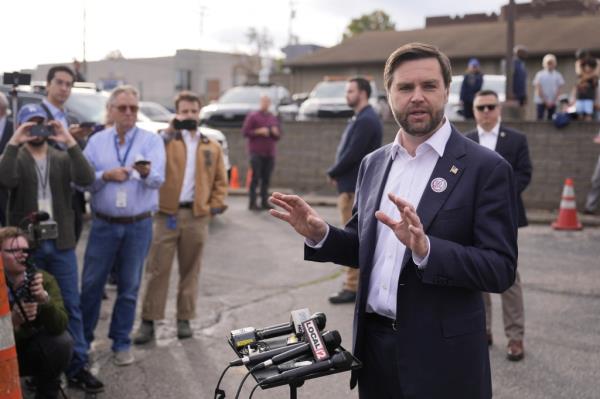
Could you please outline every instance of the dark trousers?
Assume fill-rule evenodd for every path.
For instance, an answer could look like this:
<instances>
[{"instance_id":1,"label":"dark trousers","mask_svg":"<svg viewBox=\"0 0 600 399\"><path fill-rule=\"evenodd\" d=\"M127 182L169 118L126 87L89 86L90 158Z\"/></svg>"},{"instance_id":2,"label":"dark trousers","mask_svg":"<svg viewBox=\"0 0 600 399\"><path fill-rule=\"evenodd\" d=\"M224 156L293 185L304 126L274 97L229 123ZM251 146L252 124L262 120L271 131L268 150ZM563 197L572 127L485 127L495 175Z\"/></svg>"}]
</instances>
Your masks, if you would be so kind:
<instances>
[{"instance_id":1,"label":"dark trousers","mask_svg":"<svg viewBox=\"0 0 600 399\"><path fill-rule=\"evenodd\" d=\"M537 118L537 120L543 120L544 118L544 114L548 113L547 114L547 120L552 120L552 118L556 110L556 106L548 107L544 104L536 104Z\"/></svg>"},{"instance_id":2,"label":"dark trousers","mask_svg":"<svg viewBox=\"0 0 600 399\"><path fill-rule=\"evenodd\" d=\"M270 179L274 166L274 157L252 154L250 157L250 162L253 173L252 174L252 178L249 189L249 199L251 205L256 205L256 189L260 181L260 187L261 205L264 207L268 206L269 188Z\"/></svg>"},{"instance_id":3,"label":"dark trousers","mask_svg":"<svg viewBox=\"0 0 600 399\"><path fill-rule=\"evenodd\" d=\"M399 349L397 333L391 328L392 320L386 325L380 321L385 319L379 315L379 322L367 315L366 322L366 339L362 353L361 360L363 364L358 381L359 395L359 399L405 399L402 393L401 382L402 375L398 362L398 356L395 356Z\"/></svg>"},{"instance_id":4,"label":"dark trousers","mask_svg":"<svg viewBox=\"0 0 600 399\"><path fill-rule=\"evenodd\" d=\"M73 342L70 336L66 331L58 335L50 335L44 331L40 331L23 342L17 342L17 348L20 376L34 376L36 385L36 399L53 399L58 397L60 382L60 374L66 370L71 358L73 346Z\"/></svg>"},{"instance_id":5,"label":"dark trousers","mask_svg":"<svg viewBox=\"0 0 600 399\"><path fill-rule=\"evenodd\" d=\"M473 102L471 101L465 101L463 104L463 116L467 119L474 119L473 106Z\"/></svg>"}]
</instances>

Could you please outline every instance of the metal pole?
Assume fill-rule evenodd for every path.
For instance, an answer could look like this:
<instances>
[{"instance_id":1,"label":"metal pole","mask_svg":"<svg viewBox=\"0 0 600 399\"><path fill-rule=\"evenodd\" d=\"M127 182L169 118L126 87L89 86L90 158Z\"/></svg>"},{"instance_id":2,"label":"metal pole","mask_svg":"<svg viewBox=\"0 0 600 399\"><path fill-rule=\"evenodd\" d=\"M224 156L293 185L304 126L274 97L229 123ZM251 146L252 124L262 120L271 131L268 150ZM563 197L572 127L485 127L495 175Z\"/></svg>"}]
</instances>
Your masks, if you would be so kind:
<instances>
[{"instance_id":1,"label":"metal pole","mask_svg":"<svg viewBox=\"0 0 600 399\"><path fill-rule=\"evenodd\" d=\"M510 100L514 99L513 90L513 53L515 38L515 29L514 0L510 0L507 9L507 31L505 72L506 78L506 100Z\"/></svg>"}]
</instances>

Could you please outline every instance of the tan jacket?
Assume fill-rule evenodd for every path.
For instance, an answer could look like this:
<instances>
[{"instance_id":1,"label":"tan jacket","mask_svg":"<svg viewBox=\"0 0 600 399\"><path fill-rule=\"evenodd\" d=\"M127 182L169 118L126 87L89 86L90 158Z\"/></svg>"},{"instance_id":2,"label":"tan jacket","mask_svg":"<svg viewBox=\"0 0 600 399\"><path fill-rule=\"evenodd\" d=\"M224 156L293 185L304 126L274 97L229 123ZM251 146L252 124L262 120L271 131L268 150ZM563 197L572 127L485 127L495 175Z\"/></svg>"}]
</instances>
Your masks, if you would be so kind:
<instances>
[{"instance_id":1,"label":"tan jacket","mask_svg":"<svg viewBox=\"0 0 600 399\"><path fill-rule=\"evenodd\" d=\"M194 216L204 216L210 214L211 209L225 210L227 206L225 202L228 186L227 174L225 170L222 150L219 144L203 135L199 141L196 154L196 166L195 187L193 211ZM165 140L166 162L165 181L159 192L159 211L171 215L176 213L179 207L179 199L183 184L187 153L185 143L179 132L174 138Z\"/></svg>"}]
</instances>

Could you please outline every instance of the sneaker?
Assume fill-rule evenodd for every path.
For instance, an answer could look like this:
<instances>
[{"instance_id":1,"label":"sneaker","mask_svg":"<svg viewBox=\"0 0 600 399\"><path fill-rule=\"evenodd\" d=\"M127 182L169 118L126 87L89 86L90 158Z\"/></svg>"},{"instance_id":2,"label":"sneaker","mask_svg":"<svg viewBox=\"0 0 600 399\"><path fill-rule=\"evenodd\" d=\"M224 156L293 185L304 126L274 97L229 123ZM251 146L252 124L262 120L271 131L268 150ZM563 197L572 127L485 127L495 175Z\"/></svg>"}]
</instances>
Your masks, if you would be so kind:
<instances>
[{"instance_id":1,"label":"sneaker","mask_svg":"<svg viewBox=\"0 0 600 399\"><path fill-rule=\"evenodd\" d=\"M193 332L191 328L190 323L188 320L178 320L177 323L177 337L180 339L184 339L193 337Z\"/></svg>"},{"instance_id":2,"label":"sneaker","mask_svg":"<svg viewBox=\"0 0 600 399\"><path fill-rule=\"evenodd\" d=\"M142 345L147 343L151 341L155 338L154 329L154 321L142 320L138 330L134 335L133 340L134 345Z\"/></svg>"},{"instance_id":3,"label":"sneaker","mask_svg":"<svg viewBox=\"0 0 600 399\"><path fill-rule=\"evenodd\" d=\"M330 296L329 298L329 302L333 304L338 304L351 303L355 302L356 298L356 292L349 291L349 290L344 289L339 292Z\"/></svg>"},{"instance_id":4,"label":"sneaker","mask_svg":"<svg viewBox=\"0 0 600 399\"><path fill-rule=\"evenodd\" d=\"M259 211L260 209L256 203L250 203L248 207L249 210L254 211Z\"/></svg>"},{"instance_id":5,"label":"sneaker","mask_svg":"<svg viewBox=\"0 0 600 399\"><path fill-rule=\"evenodd\" d=\"M96 393L104 391L104 384L87 370L86 368L82 368L82 369L72 376L68 378L68 382L69 386L73 387L78 388L88 393Z\"/></svg>"},{"instance_id":6,"label":"sneaker","mask_svg":"<svg viewBox=\"0 0 600 399\"><path fill-rule=\"evenodd\" d=\"M135 359L133 355L130 350L123 350L125 351L121 351L115 352L113 354L113 362L116 366L120 366L121 367L130 365L134 363Z\"/></svg>"}]
</instances>

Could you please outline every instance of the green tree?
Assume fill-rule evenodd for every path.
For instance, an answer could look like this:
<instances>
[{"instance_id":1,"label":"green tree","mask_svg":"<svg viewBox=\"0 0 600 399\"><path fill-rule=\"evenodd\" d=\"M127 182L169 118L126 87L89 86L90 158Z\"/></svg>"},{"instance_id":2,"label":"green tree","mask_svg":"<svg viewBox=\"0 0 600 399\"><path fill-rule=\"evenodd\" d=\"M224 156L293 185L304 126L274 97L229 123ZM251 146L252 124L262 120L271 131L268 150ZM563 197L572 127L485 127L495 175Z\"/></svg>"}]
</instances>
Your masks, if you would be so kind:
<instances>
[{"instance_id":1,"label":"green tree","mask_svg":"<svg viewBox=\"0 0 600 399\"><path fill-rule=\"evenodd\" d=\"M343 40L367 31L378 31L395 30L395 24L387 13L381 10L376 10L369 14L365 14L352 20L347 27L343 35Z\"/></svg>"}]
</instances>

